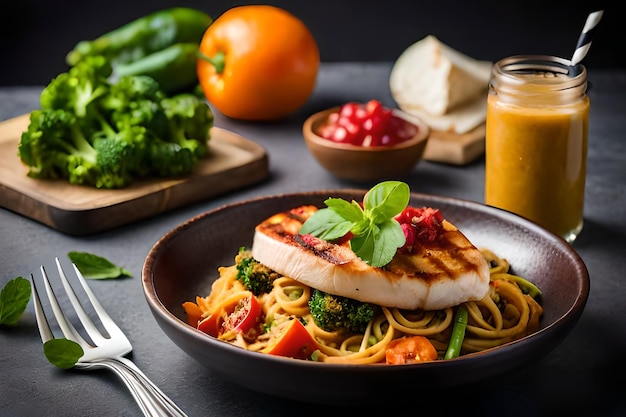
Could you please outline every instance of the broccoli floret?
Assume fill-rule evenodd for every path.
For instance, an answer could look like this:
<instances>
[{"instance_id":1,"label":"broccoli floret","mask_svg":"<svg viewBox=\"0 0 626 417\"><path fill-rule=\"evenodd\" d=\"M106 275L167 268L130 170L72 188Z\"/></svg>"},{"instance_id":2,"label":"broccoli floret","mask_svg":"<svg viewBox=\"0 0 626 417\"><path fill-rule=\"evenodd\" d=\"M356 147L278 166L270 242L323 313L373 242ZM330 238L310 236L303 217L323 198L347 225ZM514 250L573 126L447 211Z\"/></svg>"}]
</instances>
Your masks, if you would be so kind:
<instances>
[{"instance_id":1,"label":"broccoli floret","mask_svg":"<svg viewBox=\"0 0 626 417\"><path fill-rule=\"evenodd\" d=\"M102 98L101 105L110 115L110 119L114 127L121 130L130 126L142 126L152 131L158 138L168 134L168 121L161 103L166 97L156 81L148 76L123 76L116 84L112 84L108 95Z\"/></svg>"},{"instance_id":2,"label":"broccoli floret","mask_svg":"<svg viewBox=\"0 0 626 417\"><path fill-rule=\"evenodd\" d=\"M111 114L110 119L116 129L122 130L129 127L136 126L141 126L151 131L155 136L165 138L167 134L168 126L168 122L164 112L159 103L152 101L143 99L130 103L128 107L119 109Z\"/></svg>"},{"instance_id":3,"label":"broccoli floret","mask_svg":"<svg viewBox=\"0 0 626 417\"><path fill-rule=\"evenodd\" d=\"M81 118L89 116L91 112L91 108L98 99L109 93L110 85L106 79L112 73L111 65L102 57L95 56L88 59L69 70L58 75L45 87L40 96L40 109L61 109L73 112L77 117Z\"/></svg>"},{"instance_id":4,"label":"broccoli floret","mask_svg":"<svg viewBox=\"0 0 626 417\"><path fill-rule=\"evenodd\" d=\"M214 116L208 105L201 99L195 95L190 93L183 93L162 100L161 103L168 121L169 131L169 136L168 140L178 144L183 148L189 149L197 159L202 157L207 153L208 147L207 143L209 136L209 130L213 126Z\"/></svg>"},{"instance_id":5,"label":"broccoli floret","mask_svg":"<svg viewBox=\"0 0 626 417\"><path fill-rule=\"evenodd\" d=\"M129 75L120 78L116 83L112 83L109 94L103 101L103 106L111 110L115 110L128 107L130 103L139 100L148 100L158 102L167 97L158 84L152 77L144 75Z\"/></svg>"},{"instance_id":6,"label":"broccoli floret","mask_svg":"<svg viewBox=\"0 0 626 417\"><path fill-rule=\"evenodd\" d=\"M102 178L97 186L101 188L120 188L131 183L135 177L146 175L150 172L148 155L150 143L153 139L151 132L144 127L138 126L130 126L106 136L97 136L94 140L94 148L97 152L96 163L100 170Z\"/></svg>"},{"instance_id":7,"label":"broccoli floret","mask_svg":"<svg viewBox=\"0 0 626 417\"><path fill-rule=\"evenodd\" d=\"M149 143L148 158L151 174L157 177L172 177L189 174L195 169L195 164L197 160L189 149L183 148L178 144L156 138Z\"/></svg>"},{"instance_id":8,"label":"broccoli floret","mask_svg":"<svg viewBox=\"0 0 626 417\"><path fill-rule=\"evenodd\" d=\"M124 140L141 142L140 132L119 132L112 139L108 137L103 140L96 138L93 145L88 140L75 115L65 110L45 109L31 112L30 123L26 131L22 134L18 149L18 155L29 168L28 175L35 178L57 179L65 178L72 184L94 186L98 188L118 188L127 185L131 179L123 169L133 160L129 147L123 142Z\"/></svg>"},{"instance_id":9,"label":"broccoli floret","mask_svg":"<svg viewBox=\"0 0 626 417\"><path fill-rule=\"evenodd\" d=\"M43 110L36 110L30 113L30 122L26 131L22 133L20 141L18 145L18 155L24 164L29 167L28 175L35 178L48 178L53 179L65 177L67 162L67 153L65 149L59 150L57 144L65 138L67 133L60 129L56 129L44 136L42 129L50 123L48 119L54 117L66 117L62 114L45 116Z\"/></svg>"},{"instance_id":10,"label":"broccoli floret","mask_svg":"<svg viewBox=\"0 0 626 417\"><path fill-rule=\"evenodd\" d=\"M251 256L251 252L242 247L235 258L237 273L237 279L250 291L257 296L264 293L268 293L272 290L274 280L282 276L259 262Z\"/></svg>"},{"instance_id":11,"label":"broccoli floret","mask_svg":"<svg viewBox=\"0 0 626 417\"><path fill-rule=\"evenodd\" d=\"M327 331L343 331L351 333L360 333L364 332L368 324L377 312L378 307L375 305L340 296L330 294L313 288L309 302L309 306L314 322L321 328Z\"/></svg>"},{"instance_id":12,"label":"broccoli floret","mask_svg":"<svg viewBox=\"0 0 626 417\"><path fill-rule=\"evenodd\" d=\"M82 61L68 71L60 74L47 85L40 96L40 109L32 113L31 121L18 146L18 154L23 163L28 166L30 177L57 179L66 178L71 183L111 189L125 187L138 177L172 177L192 173L201 157L206 154L209 131L213 124L213 115L207 103L191 93L168 98L153 78L143 75L130 75L122 77L115 83L110 81L111 65L104 57L94 56Z\"/></svg>"},{"instance_id":13,"label":"broccoli floret","mask_svg":"<svg viewBox=\"0 0 626 417\"><path fill-rule=\"evenodd\" d=\"M18 147L18 155L25 164L29 166L28 175L35 178L44 178L48 179L67 178L72 184L82 184L89 183L97 176L96 159L97 153L84 135L74 114L64 110L47 109L32 111L30 117L30 123L26 131L22 133L21 139Z\"/></svg>"}]
</instances>

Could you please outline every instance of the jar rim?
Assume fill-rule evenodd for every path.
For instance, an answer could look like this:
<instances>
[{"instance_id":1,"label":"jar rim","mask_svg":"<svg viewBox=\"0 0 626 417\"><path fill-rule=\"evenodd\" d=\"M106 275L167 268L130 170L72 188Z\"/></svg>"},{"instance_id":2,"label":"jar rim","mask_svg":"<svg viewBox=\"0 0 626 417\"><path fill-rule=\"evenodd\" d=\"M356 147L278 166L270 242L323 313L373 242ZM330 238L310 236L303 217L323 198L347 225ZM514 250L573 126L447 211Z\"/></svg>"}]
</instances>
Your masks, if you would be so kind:
<instances>
[{"instance_id":1,"label":"jar rim","mask_svg":"<svg viewBox=\"0 0 626 417\"><path fill-rule=\"evenodd\" d=\"M587 78L587 71L585 66L580 63L574 66L570 66L570 61L559 57L547 55L516 55L499 60L493 65L492 74L492 80L496 78L501 88L505 85L512 87L523 85L528 86L533 86L558 90L564 90L582 87L586 88ZM536 76L541 74L545 76Z\"/></svg>"}]
</instances>

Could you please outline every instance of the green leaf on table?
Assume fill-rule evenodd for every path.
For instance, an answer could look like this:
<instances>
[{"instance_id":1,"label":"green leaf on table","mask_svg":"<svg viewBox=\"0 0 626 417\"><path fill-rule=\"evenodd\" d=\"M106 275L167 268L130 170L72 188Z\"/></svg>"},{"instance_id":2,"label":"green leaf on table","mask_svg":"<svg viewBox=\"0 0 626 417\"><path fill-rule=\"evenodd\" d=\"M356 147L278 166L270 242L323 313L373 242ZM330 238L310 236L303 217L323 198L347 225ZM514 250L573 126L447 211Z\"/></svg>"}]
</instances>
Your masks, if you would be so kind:
<instances>
[{"instance_id":1,"label":"green leaf on table","mask_svg":"<svg viewBox=\"0 0 626 417\"><path fill-rule=\"evenodd\" d=\"M350 202L337 198L330 198L325 201L327 208L320 209L304 223L299 231L300 234L309 234L328 241L341 238L349 232L353 234L350 244L355 254L372 266L379 267L386 265L392 260L398 250L405 242L405 237L400 225L394 218L408 206L410 198L410 189L406 183L398 181L387 181L378 184L368 191L364 197L363 207L355 201Z\"/></svg>"},{"instance_id":2,"label":"green leaf on table","mask_svg":"<svg viewBox=\"0 0 626 417\"><path fill-rule=\"evenodd\" d=\"M20 276L8 281L0 293L0 325L12 325L16 324L24 312L30 300L31 292L31 285L30 281Z\"/></svg>"},{"instance_id":3,"label":"green leaf on table","mask_svg":"<svg viewBox=\"0 0 626 417\"><path fill-rule=\"evenodd\" d=\"M76 266L85 278L90 279L111 279L123 276L133 276L127 269L116 265L107 259L91 253L72 251L67 254L70 259Z\"/></svg>"},{"instance_id":4,"label":"green leaf on table","mask_svg":"<svg viewBox=\"0 0 626 417\"><path fill-rule=\"evenodd\" d=\"M84 354L82 347L77 343L68 339L62 338L54 339L46 341L43 345L44 354L50 363L62 369L69 369L75 366L75 365Z\"/></svg>"}]
</instances>

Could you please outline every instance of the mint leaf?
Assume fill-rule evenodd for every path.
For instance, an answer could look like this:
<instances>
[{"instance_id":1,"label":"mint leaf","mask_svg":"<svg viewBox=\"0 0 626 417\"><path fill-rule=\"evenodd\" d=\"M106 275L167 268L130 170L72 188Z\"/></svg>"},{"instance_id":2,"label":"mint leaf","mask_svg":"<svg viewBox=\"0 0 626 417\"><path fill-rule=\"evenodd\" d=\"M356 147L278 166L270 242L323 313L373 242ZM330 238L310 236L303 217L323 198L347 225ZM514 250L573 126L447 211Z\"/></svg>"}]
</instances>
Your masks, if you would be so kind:
<instances>
[{"instance_id":1,"label":"mint leaf","mask_svg":"<svg viewBox=\"0 0 626 417\"><path fill-rule=\"evenodd\" d=\"M68 339L62 338L48 340L43 345L44 354L50 363L62 369L69 369L75 366L75 365L84 354L82 347L77 343Z\"/></svg>"},{"instance_id":2,"label":"mint leaf","mask_svg":"<svg viewBox=\"0 0 626 417\"><path fill-rule=\"evenodd\" d=\"M30 300L31 292L31 285L30 281L20 276L11 280L5 285L0 293L0 325L13 325L18 322L25 310Z\"/></svg>"},{"instance_id":3,"label":"mint leaf","mask_svg":"<svg viewBox=\"0 0 626 417\"><path fill-rule=\"evenodd\" d=\"M349 245L356 255L374 267L380 267L389 263L395 255L398 248L404 245L405 237L400 225L394 218L408 206L410 198L410 190L407 184L399 181L386 181L375 186L365 194L362 208L360 204L354 201L350 202L337 198L330 198L325 201L327 207L319 210L305 222L299 231L300 234L310 234L325 240L333 240L342 237L350 231L353 235Z\"/></svg>"},{"instance_id":4,"label":"mint leaf","mask_svg":"<svg viewBox=\"0 0 626 417\"><path fill-rule=\"evenodd\" d=\"M73 251L68 253L70 260L74 263L86 279L108 279L117 278L121 276L133 276L127 269L117 266L105 258L90 253Z\"/></svg>"}]
</instances>

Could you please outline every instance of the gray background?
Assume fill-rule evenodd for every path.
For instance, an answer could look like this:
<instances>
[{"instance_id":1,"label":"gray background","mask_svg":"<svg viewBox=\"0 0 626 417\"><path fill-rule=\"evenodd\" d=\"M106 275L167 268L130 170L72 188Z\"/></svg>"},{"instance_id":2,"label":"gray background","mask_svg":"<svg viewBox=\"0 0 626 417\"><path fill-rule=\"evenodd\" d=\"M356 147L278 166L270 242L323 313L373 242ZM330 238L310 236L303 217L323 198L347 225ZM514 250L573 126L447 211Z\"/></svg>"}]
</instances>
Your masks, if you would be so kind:
<instances>
[{"instance_id":1,"label":"gray background","mask_svg":"<svg viewBox=\"0 0 626 417\"><path fill-rule=\"evenodd\" d=\"M274 4L292 12L304 21L318 40L322 61L393 61L411 44L429 34L435 35L446 44L475 58L493 61L509 55L527 53L550 54L570 59L588 13L600 9L606 10L603 19L595 34L593 46L585 62L591 68L626 67L626 56L624 52L622 24L615 5L611 8L598 1L557 0L549 1L530 0L526 1L396 0L375 1L367 0L275 0L261 3ZM194 7L205 11L215 18L232 6L256 2L223 0L183 1L154 0L126 1L118 0L98 1L70 0L24 0L18 1L2 0L0 11L0 85L45 85L52 77L66 69L64 55L80 40L91 39L132 20L158 9L180 5Z\"/></svg>"}]
</instances>

